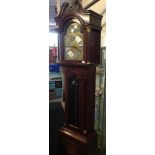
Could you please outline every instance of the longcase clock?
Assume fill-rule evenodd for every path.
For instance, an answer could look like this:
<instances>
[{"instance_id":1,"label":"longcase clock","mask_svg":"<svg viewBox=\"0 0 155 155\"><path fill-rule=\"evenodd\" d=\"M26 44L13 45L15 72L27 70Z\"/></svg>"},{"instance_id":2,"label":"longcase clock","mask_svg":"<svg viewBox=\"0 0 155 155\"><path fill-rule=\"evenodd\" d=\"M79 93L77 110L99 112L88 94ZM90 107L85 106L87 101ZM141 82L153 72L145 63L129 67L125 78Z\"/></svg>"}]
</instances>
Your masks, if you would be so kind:
<instances>
[{"instance_id":1,"label":"longcase clock","mask_svg":"<svg viewBox=\"0 0 155 155\"><path fill-rule=\"evenodd\" d=\"M83 10L81 3L77 0L76 0L71 4L65 2L63 5L59 14L56 18L57 28L59 35L58 49L59 51L59 63L62 67L62 69L64 76L64 90L65 112L65 118L64 125L59 131L59 145L60 155L96 155L97 141L96 131L94 129L94 120L95 98L95 83L96 67L100 62L100 42L101 26L101 22L102 16L90 10Z\"/></svg>"}]
</instances>

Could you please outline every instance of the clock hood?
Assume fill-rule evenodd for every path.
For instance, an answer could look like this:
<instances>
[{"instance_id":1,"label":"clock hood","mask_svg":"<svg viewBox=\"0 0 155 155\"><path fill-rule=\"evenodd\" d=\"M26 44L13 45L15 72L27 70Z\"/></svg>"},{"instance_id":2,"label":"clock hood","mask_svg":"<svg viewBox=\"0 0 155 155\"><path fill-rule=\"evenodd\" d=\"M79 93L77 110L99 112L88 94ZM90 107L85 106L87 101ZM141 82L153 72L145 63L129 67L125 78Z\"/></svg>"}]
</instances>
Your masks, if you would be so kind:
<instances>
[{"instance_id":1,"label":"clock hood","mask_svg":"<svg viewBox=\"0 0 155 155\"><path fill-rule=\"evenodd\" d=\"M81 2L77 1L79 0L75 0L71 3L73 4L69 4L68 2L64 2L61 8L60 12L56 18L55 19L57 26L57 31L63 30L63 26L69 21L73 19L75 19L79 20L80 24L84 26L90 26L95 28L96 29L102 30L101 29L101 22L100 22L102 18L102 16L91 10L84 10L82 6ZM95 23L94 21L95 19Z\"/></svg>"}]
</instances>

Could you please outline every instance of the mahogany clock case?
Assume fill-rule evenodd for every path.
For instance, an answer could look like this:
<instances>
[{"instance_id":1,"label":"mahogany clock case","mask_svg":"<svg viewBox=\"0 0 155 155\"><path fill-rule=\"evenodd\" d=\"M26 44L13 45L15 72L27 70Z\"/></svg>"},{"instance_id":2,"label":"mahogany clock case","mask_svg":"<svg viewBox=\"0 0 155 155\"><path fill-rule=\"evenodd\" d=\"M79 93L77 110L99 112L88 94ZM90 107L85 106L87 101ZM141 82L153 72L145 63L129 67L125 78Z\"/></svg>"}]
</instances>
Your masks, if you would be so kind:
<instances>
[{"instance_id":1,"label":"mahogany clock case","mask_svg":"<svg viewBox=\"0 0 155 155\"><path fill-rule=\"evenodd\" d=\"M87 135L83 135L73 131L66 128L61 128L59 134L59 139L61 139L61 141L59 141L59 145L61 149L59 149L59 155L97 155L97 135L95 131L94 131Z\"/></svg>"},{"instance_id":2,"label":"mahogany clock case","mask_svg":"<svg viewBox=\"0 0 155 155\"><path fill-rule=\"evenodd\" d=\"M67 128L72 128L72 129L82 133L87 133L93 130L94 126L94 120L95 96L94 98L95 90L95 67L90 65L88 66L84 66L78 65L80 66L75 65L73 66L63 65L62 68L64 75L64 90L65 110L65 121L64 123L69 127ZM70 91L70 84L73 80L77 81L78 89L75 90L75 92L71 89ZM77 97L74 95L78 95Z\"/></svg>"},{"instance_id":3,"label":"mahogany clock case","mask_svg":"<svg viewBox=\"0 0 155 155\"><path fill-rule=\"evenodd\" d=\"M59 34L58 47L59 53L58 57L59 59L59 63L62 67L63 74L64 78L64 92L65 112L65 116L64 125L59 131L59 144L61 150L60 155L96 155L97 145L96 131L94 129L95 100L95 85L96 67L100 62L100 49L101 27L101 22L102 16L90 10L84 10L79 0L74 0L72 6L68 3L64 3L59 14L56 18L57 30ZM82 47L78 46L76 42L66 43L66 35L70 35L75 38L80 36L80 43ZM77 33L68 33L69 28L71 25L75 25L81 30ZM74 48L79 49L82 54L78 57L75 56L77 51L72 48L75 43ZM73 28L72 32L75 32ZM69 54L69 57L66 55Z\"/></svg>"},{"instance_id":4,"label":"mahogany clock case","mask_svg":"<svg viewBox=\"0 0 155 155\"><path fill-rule=\"evenodd\" d=\"M100 48L101 28L101 22L102 16L98 14L91 10L84 10L79 2L76 2L78 3L74 6L69 6L68 2L64 4L60 12L60 14L55 18L58 28L57 26L57 31L59 34L59 42L58 40L59 48L59 53L58 58L59 56L59 62L63 64L63 63L72 64L79 64L77 63L84 64L94 64L98 65L100 62ZM82 51L83 53L82 60L72 59L74 60L66 60L65 57L65 38L68 26L69 27L72 23L78 24L80 27L81 34L83 34L83 47Z\"/></svg>"},{"instance_id":5,"label":"mahogany clock case","mask_svg":"<svg viewBox=\"0 0 155 155\"><path fill-rule=\"evenodd\" d=\"M64 75L65 83L64 87L65 105L65 114L64 127L59 130L59 139L60 155L96 155L97 153L97 135L95 130L94 129L94 118L95 100L94 96L95 92L95 75L96 67L93 65L68 65L63 63L62 68ZM76 89L74 90L70 88L70 84L72 84L73 83L77 84L76 85Z\"/></svg>"}]
</instances>

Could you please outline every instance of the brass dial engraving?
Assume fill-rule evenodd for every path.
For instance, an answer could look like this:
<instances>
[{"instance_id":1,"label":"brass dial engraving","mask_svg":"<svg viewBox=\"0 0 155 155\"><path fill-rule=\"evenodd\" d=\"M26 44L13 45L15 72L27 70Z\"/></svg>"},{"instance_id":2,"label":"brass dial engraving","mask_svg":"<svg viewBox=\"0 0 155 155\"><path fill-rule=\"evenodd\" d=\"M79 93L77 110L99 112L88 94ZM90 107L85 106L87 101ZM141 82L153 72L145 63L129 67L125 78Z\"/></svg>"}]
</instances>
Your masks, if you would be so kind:
<instances>
[{"instance_id":1,"label":"brass dial engraving","mask_svg":"<svg viewBox=\"0 0 155 155\"><path fill-rule=\"evenodd\" d=\"M80 31L80 27L79 24L76 23L72 23L72 24L68 26L65 37L64 36L65 50L65 59L68 60L82 60L83 58L83 35Z\"/></svg>"}]
</instances>

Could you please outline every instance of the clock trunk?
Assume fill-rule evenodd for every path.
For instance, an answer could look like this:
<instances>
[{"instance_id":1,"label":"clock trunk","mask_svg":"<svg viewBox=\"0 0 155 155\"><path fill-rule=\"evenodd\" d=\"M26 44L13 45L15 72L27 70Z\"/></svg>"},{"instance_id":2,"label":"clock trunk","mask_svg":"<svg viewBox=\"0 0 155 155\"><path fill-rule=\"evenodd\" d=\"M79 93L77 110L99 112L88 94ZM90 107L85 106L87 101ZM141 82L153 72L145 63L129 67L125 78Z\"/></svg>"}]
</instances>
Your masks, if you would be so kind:
<instances>
[{"instance_id":1,"label":"clock trunk","mask_svg":"<svg viewBox=\"0 0 155 155\"><path fill-rule=\"evenodd\" d=\"M90 10L84 10L79 0L75 0L72 4L64 3L59 14L56 18L57 28L59 35L59 39L58 43L59 49L59 63L62 67L62 69L64 76L64 91L65 113L65 118L64 125L59 131L59 137L60 155L96 155L97 143L97 137L96 132L94 129L95 98L95 85L96 67L100 62L100 44L101 22L102 16Z\"/></svg>"}]
</instances>

